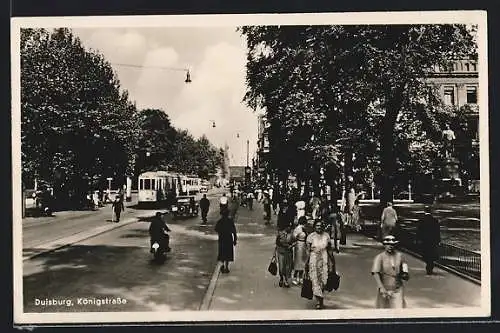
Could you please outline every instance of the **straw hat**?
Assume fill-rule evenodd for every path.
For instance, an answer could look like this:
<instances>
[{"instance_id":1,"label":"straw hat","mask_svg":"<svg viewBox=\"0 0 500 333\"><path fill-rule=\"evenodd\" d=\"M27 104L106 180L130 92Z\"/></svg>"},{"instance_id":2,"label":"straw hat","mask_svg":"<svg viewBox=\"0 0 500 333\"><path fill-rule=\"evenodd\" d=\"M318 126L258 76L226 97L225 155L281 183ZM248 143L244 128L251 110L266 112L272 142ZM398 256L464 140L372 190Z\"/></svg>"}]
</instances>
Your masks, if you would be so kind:
<instances>
[{"instance_id":1,"label":"straw hat","mask_svg":"<svg viewBox=\"0 0 500 333\"><path fill-rule=\"evenodd\" d=\"M399 242L394 235L388 235L383 238L383 242L381 242L385 245L395 245L399 243Z\"/></svg>"}]
</instances>

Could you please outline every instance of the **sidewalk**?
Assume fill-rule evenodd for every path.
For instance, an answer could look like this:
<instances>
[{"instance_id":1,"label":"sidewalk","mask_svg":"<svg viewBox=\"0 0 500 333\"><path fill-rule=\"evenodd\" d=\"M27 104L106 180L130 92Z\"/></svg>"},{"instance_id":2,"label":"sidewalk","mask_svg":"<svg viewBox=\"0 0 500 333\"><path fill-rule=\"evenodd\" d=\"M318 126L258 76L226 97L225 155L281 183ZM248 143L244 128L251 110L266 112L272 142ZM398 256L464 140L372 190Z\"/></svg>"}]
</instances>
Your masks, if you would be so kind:
<instances>
[{"instance_id":1,"label":"sidewalk","mask_svg":"<svg viewBox=\"0 0 500 333\"><path fill-rule=\"evenodd\" d=\"M230 268L230 274L218 274L213 294L208 309L213 310L287 310L314 309L314 302L300 297L300 287L278 288L278 278L266 272L274 247L276 218L273 214L273 226L269 227L264 226L262 204L256 203L252 212L242 206L239 210L236 225L238 231L244 234L251 232L259 234L259 237L241 237L235 250L235 261ZM324 301L327 309L367 309L374 308L376 291L375 282L370 274L373 258L384 249L380 244L362 235L350 234L348 238L348 244L341 249L341 254L336 254L337 268L341 278L340 290L328 294ZM411 256L405 254L410 270L410 280L406 286L406 298L408 308L440 308L480 306L480 286L437 268L434 276L425 276L425 263Z\"/></svg>"}]
</instances>

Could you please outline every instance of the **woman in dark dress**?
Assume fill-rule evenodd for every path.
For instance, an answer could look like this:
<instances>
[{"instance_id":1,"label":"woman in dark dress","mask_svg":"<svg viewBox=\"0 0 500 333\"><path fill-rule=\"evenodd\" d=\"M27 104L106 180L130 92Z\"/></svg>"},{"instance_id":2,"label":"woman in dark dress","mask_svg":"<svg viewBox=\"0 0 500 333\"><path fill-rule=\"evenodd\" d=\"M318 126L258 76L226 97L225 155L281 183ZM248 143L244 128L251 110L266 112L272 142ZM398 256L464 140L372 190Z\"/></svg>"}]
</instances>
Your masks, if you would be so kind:
<instances>
[{"instance_id":1,"label":"woman in dark dress","mask_svg":"<svg viewBox=\"0 0 500 333\"><path fill-rule=\"evenodd\" d=\"M229 210L223 210L221 219L216 223L215 230L218 234L218 261L222 262L221 273L229 273L229 262L234 261L234 247L237 243L237 235L235 225L233 219L229 217Z\"/></svg>"}]
</instances>

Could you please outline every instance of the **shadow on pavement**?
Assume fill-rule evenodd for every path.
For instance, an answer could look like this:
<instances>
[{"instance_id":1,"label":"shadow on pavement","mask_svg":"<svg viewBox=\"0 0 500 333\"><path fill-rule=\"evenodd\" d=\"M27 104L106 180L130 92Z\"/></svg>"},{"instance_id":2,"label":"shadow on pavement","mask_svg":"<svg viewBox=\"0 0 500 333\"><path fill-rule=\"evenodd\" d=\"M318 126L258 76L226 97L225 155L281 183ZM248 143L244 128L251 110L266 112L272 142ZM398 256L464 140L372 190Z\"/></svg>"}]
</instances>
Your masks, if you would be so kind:
<instances>
[{"instance_id":1,"label":"shadow on pavement","mask_svg":"<svg viewBox=\"0 0 500 333\"><path fill-rule=\"evenodd\" d=\"M125 234L121 235L120 238L138 238L142 239L150 237L149 236L149 230L147 229L128 229Z\"/></svg>"},{"instance_id":2,"label":"shadow on pavement","mask_svg":"<svg viewBox=\"0 0 500 333\"><path fill-rule=\"evenodd\" d=\"M132 246L74 245L55 252L44 254L24 265L24 312L107 311L146 311L197 310L208 285L213 268L216 243L199 239L188 251L184 248L190 240L178 235L174 249L168 256L167 261L163 264L154 264L148 247ZM94 304L87 305L77 304L78 298L105 298L105 297L126 299L128 303L118 305L108 304L99 306ZM75 305L40 306L34 305L36 299L71 299ZM129 237L142 237L137 229Z\"/></svg>"}]
</instances>

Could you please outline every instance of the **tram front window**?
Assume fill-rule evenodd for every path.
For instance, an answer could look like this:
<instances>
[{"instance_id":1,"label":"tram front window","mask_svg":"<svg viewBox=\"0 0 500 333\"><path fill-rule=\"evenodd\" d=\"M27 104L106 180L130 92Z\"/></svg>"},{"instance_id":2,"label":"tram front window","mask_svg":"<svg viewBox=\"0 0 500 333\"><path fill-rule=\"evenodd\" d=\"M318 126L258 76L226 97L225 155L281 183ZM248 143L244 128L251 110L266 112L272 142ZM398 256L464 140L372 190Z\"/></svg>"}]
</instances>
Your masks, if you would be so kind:
<instances>
[{"instance_id":1,"label":"tram front window","mask_svg":"<svg viewBox=\"0 0 500 333\"><path fill-rule=\"evenodd\" d=\"M146 190L150 190L151 188L151 179L144 179L144 189Z\"/></svg>"}]
</instances>

